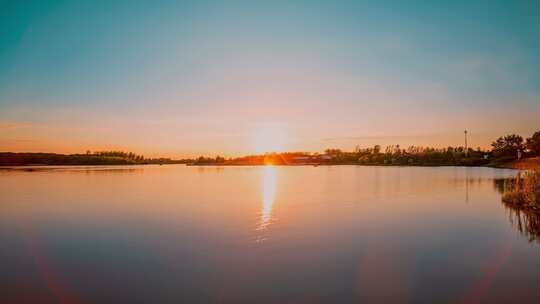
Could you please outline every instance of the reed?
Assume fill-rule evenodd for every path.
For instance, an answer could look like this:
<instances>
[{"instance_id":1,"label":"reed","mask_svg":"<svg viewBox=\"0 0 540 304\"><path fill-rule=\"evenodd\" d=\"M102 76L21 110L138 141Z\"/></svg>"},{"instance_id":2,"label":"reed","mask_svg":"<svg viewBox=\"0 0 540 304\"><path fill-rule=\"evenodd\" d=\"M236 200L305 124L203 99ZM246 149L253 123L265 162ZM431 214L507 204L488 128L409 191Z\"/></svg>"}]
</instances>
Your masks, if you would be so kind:
<instances>
[{"instance_id":1,"label":"reed","mask_svg":"<svg viewBox=\"0 0 540 304\"><path fill-rule=\"evenodd\" d=\"M509 204L520 207L533 210L540 211L540 171L531 171L521 172L514 178L505 180L504 184L502 200L505 204Z\"/></svg>"}]
</instances>

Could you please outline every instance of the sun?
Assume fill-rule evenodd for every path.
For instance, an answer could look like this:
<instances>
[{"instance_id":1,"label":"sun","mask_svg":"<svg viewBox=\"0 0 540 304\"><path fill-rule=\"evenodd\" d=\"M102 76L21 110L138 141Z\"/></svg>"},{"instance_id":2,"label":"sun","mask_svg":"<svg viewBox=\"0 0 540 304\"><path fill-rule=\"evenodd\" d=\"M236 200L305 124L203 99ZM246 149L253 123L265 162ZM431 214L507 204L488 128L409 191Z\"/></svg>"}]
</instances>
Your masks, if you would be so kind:
<instances>
[{"instance_id":1,"label":"sun","mask_svg":"<svg viewBox=\"0 0 540 304\"><path fill-rule=\"evenodd\" d=\"M266 123L257 125L253 130L252 140L253 147L256 153L261 154L269 152L280 152L285 151L288 140L288 134L286 129L283 124L273 123Z\"/></svg>"}]
</instances>

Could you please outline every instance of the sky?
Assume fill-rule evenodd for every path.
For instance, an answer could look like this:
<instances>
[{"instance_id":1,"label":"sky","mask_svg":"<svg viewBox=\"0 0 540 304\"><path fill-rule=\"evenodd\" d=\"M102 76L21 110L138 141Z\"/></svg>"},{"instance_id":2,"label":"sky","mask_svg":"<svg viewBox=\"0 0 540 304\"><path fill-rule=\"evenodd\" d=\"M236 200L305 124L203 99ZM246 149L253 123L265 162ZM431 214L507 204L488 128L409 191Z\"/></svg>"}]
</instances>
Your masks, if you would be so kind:
<instances>
[{"instance_id":1,"label":"sky","mask_svg":"<svg viewBox=\"0 0 540 304\"><path fill-rule=\"evenodd\" d=\"M0 151L77 153L101 150L126 150L150 156L189 157L203 154L232 156L270 151L321 151L329 147L351 150L355 147L396 144L443 147L463 145L463 129L469 130L471 146L487 148L499 135L514 133L527 137L540 128L540 2L536 1L212 1L0 1Z\"/></svg>"}]
</instances>

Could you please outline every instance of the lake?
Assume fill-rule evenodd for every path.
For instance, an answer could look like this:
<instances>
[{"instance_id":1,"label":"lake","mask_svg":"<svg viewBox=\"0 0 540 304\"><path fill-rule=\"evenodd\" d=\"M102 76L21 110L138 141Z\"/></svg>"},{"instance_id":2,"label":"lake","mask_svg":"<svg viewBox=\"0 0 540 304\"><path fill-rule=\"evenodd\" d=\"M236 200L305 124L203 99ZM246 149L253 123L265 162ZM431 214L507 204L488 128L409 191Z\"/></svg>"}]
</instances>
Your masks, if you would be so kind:
<instances>
[{"instance_id":1,"label":"lake","mask_svg":"<svg viewBox=\"0 0 540 304\"><path fill-rule=\"evenodd\" d=\"M516 174L511 170L484 168L439 167L363 167L359 166L281 167L194 167L179 165L161 166L79 167L46 167L0 170L0 303L537 303L540 298L540 245L512 211L503 206L495 181Z\"/></svg>"}]
</instances>

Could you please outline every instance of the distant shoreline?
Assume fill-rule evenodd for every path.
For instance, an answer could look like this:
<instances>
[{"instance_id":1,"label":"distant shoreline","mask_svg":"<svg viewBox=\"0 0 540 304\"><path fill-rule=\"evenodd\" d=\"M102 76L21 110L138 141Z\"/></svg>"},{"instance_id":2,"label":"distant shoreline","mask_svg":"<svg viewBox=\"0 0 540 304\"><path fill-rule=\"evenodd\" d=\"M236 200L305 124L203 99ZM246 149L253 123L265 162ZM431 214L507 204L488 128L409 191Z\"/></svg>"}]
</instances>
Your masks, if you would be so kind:
<instances>
[{"instance_id":1,"label":"distant shoreline","mask_svg":"<svg viewBox=\"0 0 540 304\"><path fill-rule=\"evenodd\" d=\"M120 151L105 151L82 154L68 154L46 153L30 153L24 152L20 153L12 152L0 152L0 166L65 166L69 165L92 166L125 165L163 164L185 164L192 160L175 160L167 158L145 158L144 156Z\"/></svg>"},{"instance_id":2,"label":"distant shoreline","mask_svg":"<svg viewBox=\"0 0 540 304\"><path fill-rule=\"evenodd\" d=\"M429 165L416 165L384 164L369 164L347 163L335 163L313 164L276 164L271 166L281 167L281 166L285 167L289 166L293 167L302 166L322 167L341 166L351 166L374 167L460 167L483 168L509 169L528 170L540 170L540 164L526 167L522 166L518 166L513 162L509 163L500 165L487 164L485 165L460 165L452 164L444 165L446 164L435 165L437 164ZM255 167L262 166L269 166L264 164L186 164L186 166L199 167L246 167L251 166Z\"/></svg>"},{"instance_id":3,"label":"distant shoreline","mask_svg":"<svg viewBox=\"0 0 540 304\"><path fill-rule=\"evenodd\" d=\"M521 170L540 170L540 160L530 162L526 161L515 162L499 165L493 165L489 164L485 165L474 165L470 166L460 165L416 165L382 164L369 164L347 163L334 163L312 164L272 164L270 166L281 167L320 167L347 166L376 167L459 167L482 168L510 169ZM21 169L20 170L37 168L64 167L106 167L135 166L160 165L183 165L191 167L260 167L269 166L269 164L200 164L178 163L166 163L162 164L150 163L138 164L23 164L25 165L15 164L11 165L7 164L0 165L0 170Z\"/></svg>"},{"instance_id":4,"label":"distant shoreline","mask_svg":"<svg viewBox=\"0 0 540 304\"><path fill-rule=\"evenodd\" d=\"M540 157L528 157L518 160L510 156L494 158L489 154L479 151L470 151L468 155L461 151L431 151L413 154L405 152L391 153L382 153L369 151L365 152L340 152L333 154L310 154L302 152L273 153L262 155L247 156L234 159L226 159L222 157L189 159L145 158L139 155L117 151L110 151L82 154L26 153L0 152L0 168L9 168L18 167L27 168L61 166L128 166L149 165L184 164L188 166L264 166L268 165L281 166L344 166L342 165L393 167L480 167L503 168L526 170L540 170Z\"/></svg>"}]
</instances>

